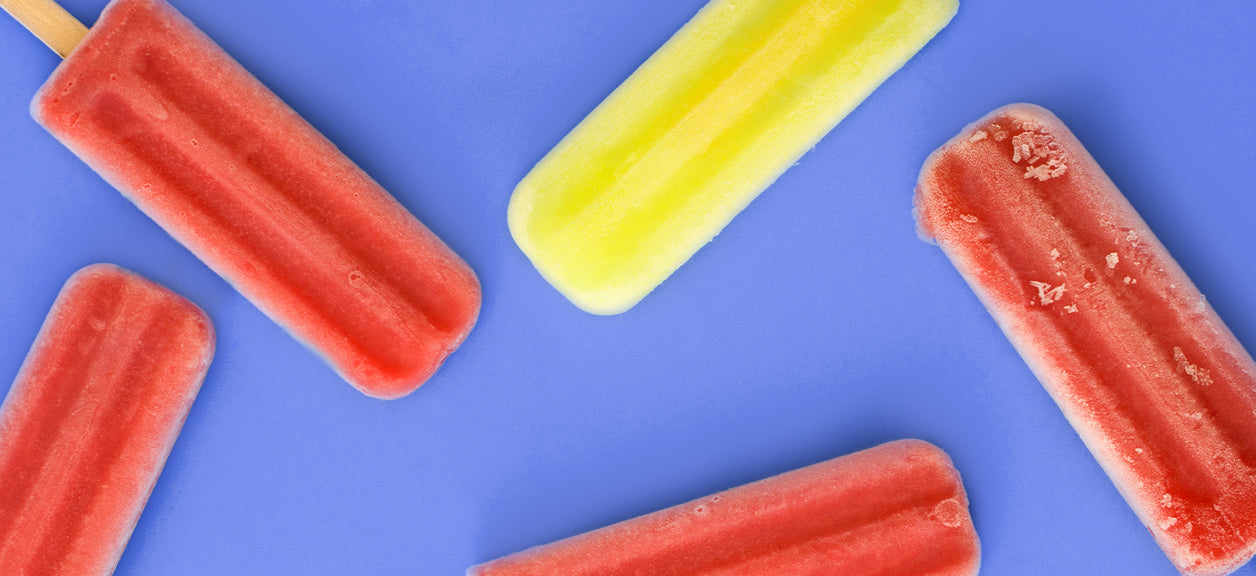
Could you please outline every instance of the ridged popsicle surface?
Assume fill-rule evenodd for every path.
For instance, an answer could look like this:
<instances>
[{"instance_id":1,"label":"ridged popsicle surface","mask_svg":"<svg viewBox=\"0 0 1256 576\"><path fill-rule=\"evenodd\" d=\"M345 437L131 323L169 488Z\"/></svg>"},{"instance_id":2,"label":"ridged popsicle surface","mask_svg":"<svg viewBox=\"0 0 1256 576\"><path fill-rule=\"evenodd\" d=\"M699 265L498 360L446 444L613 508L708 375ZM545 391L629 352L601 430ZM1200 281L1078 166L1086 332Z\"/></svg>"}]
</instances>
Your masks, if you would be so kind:
<instances>
[{"instance_id":1,"label":"ridged popsicle surface","mask_svg":"<svg viewBox=\"0 0 1256 576\"><path fill-rule=\"evenodd\" d=\"M346 379L365 394L382 398L402 397L420 386L467 336L477 318L481 300L479 283L467 264L325 138L163 0L113 0L83 42L48 80L33 102L33 115L42 125L258 307L323 356Z\"/></svg>"},{"instance_id":2,"label":"ridged popsicle surface","mask_svg":"<svg viewBox=\"0 0 1256 576\"><path fill-rule=\"evenodd\" d=\"M980 547L968 510L968 503L960 478L947 455L935 446L919 440L900 440L790 472L470 568L468 576L535 576L561 574L569 576L760 576L766 574L878 576L975 576L980 562Z\"/></svg>"},{"instance_id":3,"label":"ridged popsicle surface","mask_svg":"<svg viewBox=\"0 0 1256 576\"><path fill-rule=\"evenodd\" d=\"M112 573L164 465L202 383L214 351L215 337L209 319L195 306L167 289L111 265L92 265L73 275L58 297L0 411L0 573L9 576L106 576Z\"/></svg>"},{"instance_id":4,"label":"ridged popsicle surface","mask_svg":"<svg viewBox=\"0 0 1256 576\"><path fill-rule=\"evenodd\" d=\"M973 288L1170 559L1186 574L1213 575L1231 572L1256 553L1256 364L1117 188L1063 123L1043 108L1021 104L1000 108L968 127L927 159L914 200L921 236L936 241Z\"/></svg>"},{"instance_id":5,"label":"ridged popsicle surface","mask_svg":"<svg viewBox=\"0 0 1256 576\"><path fill-rule=\"evenodd\" d=\"M958 7L958 0L713 0L626 80L546 156L518 185L509 204L509 225L515 241L550 283L580 308L599 314L616 314L632 307L722 230L727 223L951 21Z\"/></svg>"}]
</instances>

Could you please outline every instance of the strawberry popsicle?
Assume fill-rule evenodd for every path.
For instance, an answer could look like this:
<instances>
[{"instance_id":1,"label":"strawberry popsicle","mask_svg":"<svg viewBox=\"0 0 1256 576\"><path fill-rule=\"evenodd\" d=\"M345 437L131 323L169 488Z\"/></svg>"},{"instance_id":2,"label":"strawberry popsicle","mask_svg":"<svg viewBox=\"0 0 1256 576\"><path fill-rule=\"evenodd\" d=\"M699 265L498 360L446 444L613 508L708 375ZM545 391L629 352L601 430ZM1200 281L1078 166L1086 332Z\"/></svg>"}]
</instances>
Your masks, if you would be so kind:
<instances>
[{"instance_id":1,"label":"strawberry popsicle","mask_svg":"<svg viewBox=\"0 0 1256 576\"><path fill-rule=\"evenodd\" d=\"M1256 551L1256 364L1087 151L1056 117L1040 107L1021 104L1000 108L970 126L928 158L920 177L914 205L922 237L934 239L969 283L1169 558L1185 574L1212 575L1232 572Z\"/></svg>"},{"instance_id":2,"label":"strawberry popsicle","mask_svg":"<svg viewBox=\"0 0 1256 576\"><path fill-rule=\"evenodd\" d=\"M481 289L473 272L459 257L341 152L163 0L114 0L34 98L33 117L83 160L269 316L322 355L338 373L365 394L380 398L398 398L419 387L466 337L478 316Z\"/></svg>"},{"instance_id":3,"label":"strawberry popsicle","mask_svg":"<svg viewBox=\"0 0 1256 576\"><path fill-rule=\"evenodd\" d=\"M468 576L595 576L662 575L688 576L790 574L812 574L864 576L971 576L977 574L981 549L968 512L968 502L959 477L948 456L935 446L919 440L900 440L790 472L470 568Z\"/></svg>"},{"instance_id":4,"label":"strawberry popsicle","mask_svg":"<svg viewBox=\"0 0 1256 576\"><path fill-rule=\"evenodd\" d=\"M0 551L0 574L19 576L106 576L112 573L135 526L202 383L214 351L214 331L208 319L198 307L160 286L112 265L92 265L72 275L58 297L0 410Z\"/></svg>"},{"instance_id":5,"label":"strawberry popsicle","mask_svg":"<svg viewBox=\"0 0 1256 576\"><path fill-rule=\"evenodd\" d=\"M958 0L712 0L536 165L518 185L510 201L508 219L513 238L543 276L575 305L594 314L616 314L631 308L722 230L727 223L943 28L957 11Z\"/></svg>"}]
</instances>

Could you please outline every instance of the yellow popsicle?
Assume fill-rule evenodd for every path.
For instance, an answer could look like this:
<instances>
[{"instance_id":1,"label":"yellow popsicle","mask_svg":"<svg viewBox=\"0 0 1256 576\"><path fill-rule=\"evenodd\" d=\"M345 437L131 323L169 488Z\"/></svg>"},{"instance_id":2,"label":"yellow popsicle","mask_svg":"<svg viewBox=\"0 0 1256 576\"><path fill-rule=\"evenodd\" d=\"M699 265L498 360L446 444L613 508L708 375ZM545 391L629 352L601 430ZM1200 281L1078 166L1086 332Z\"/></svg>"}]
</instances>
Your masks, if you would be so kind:
<instances>
[{"instance_id":1,"label":"yellow popsicle","mask_svg":"<svg viewBox=\"0 0 1256 576\"><path fill-rule=\"evenodd\" d=\"M516 188L510 202L508 218L512 236L543 276L578 307L596 314L618 314L632 307L708 242L747 205L949 22L958 9L958 0L713 0L626 80L534 167Z\"/></svg>"}]
</instances>

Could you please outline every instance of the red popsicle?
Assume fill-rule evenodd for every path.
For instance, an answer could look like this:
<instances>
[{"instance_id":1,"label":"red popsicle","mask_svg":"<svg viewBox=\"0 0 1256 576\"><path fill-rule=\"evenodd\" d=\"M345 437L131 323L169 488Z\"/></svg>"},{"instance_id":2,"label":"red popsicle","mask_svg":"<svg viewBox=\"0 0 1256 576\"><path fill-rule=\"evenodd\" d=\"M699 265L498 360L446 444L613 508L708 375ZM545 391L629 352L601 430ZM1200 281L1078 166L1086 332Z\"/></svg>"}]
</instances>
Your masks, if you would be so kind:
<instances>
[{"instance_id":1,"label":"red popsicle","mask_svg":"<svg viewBox=\"0 0 1256 576\"><path fill-rule=\"evenodd\" d=\"M154 486L204 378L214 351L214 332L208 319L196 306L160 286L111 265L94 265L77 272L62 289L0 411L0 574L18 576L105 576L111 574Z\"/></svg>"},{"instance_id":2,"label":"red popsicle","mask_svg":"<svg viewBox=\"0 0 1256 576\"><path fill-rule=\"evenodd\" d=\"M468 569L468 576L609 576L652 575L699 576L732 575L971 576L977 573L981 554L961 481L948 456L935 446L919 440L900 440L766 479L544 546L540 546Z\"/></svg>"},{"instance_id":3,"label":"red popsicle","mask_svg":"<svg viewBox=\"0 0 1256 576\"><path fill-rule=\"evenodd\" d=\"M1072 133L1050 111L1020 103L999 109L968 127L926 160L914 202L922 236L936 241L972 287L1170 559L1186 574L1226 574L1256 553L1256 365L1151 231Z\"/></svg>"},{"instance_id":4,"label":"red popsicle","mask_svg":"<svg viewBox=\"0 0 1256 576\"><path fill-rule=\"evenodd\" d=\"M80 45L67 42L69 55L39 92L31 107L36 120L258 307L323 356L346 379L365 394L381 398L399 398L421 385L465 338L479 315L480 287L470 268L354 163L163 0L113 0Z\"/></svg>"}]
</instances>

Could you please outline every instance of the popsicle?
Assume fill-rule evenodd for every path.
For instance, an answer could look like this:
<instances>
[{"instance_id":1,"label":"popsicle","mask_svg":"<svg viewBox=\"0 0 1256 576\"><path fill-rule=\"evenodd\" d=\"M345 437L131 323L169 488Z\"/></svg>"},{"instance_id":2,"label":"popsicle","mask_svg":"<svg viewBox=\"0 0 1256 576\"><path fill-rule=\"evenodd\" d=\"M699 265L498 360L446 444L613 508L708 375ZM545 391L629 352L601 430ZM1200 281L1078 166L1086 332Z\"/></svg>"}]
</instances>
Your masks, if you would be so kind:
<instances>
[{"instance_id":1,"label":"popsicle","mask_svg":"<svg viewBox=\"0 0 1256 576\"><path fill-rule=\"evenodd\" d=\"M97 264L76 272L63 287L0 410L0 553L0 574L19 576L106 576L112 573L148 499L204 378L214 352L214 330L203 312L185 299L154 283L112 265Z\"/></svg>"},{"instance_id":2,"label":"popsicle","mask_svg":"<svg viewBox=\"0 0 1256 576\"><path fill-rule=\"evenodd\" d=\"M980 298L1144 524L1175 565L1185 574L1214 575L1233 571L1256 552L1256 364L1112 182L1075 137L1053 114L1036 106L1020 104L1000 108L969 126L925 161L914 201L921 237L935 240Z\"/></svg>"},{"instance_id":3,"label":"popsicle","mask_svg":"<svg viewBox=\"0 0 1256 576\"><path fill-rule=\"evenodd\" d=\"M589 576L667 575L688 576L791 574L882 576L975 576L980 562L980 546L969 514L966 494L949 457L937 447L919 440L900 440L786 473L470 568L468 576L538 576L542 575Z\"/></svg>"},{"instance_id":4,"label":"popsicle","mask_svg":"<svg viewBox=\"0 0 1256 576\"><path fill-rule=\"evenodd\" d=\"M546 280L577 306L594 314L616 314L629 310L722 230L725 225L948 23L957 10L958 0L713 0L656 52L533 168L514 190L508 209L509 227L516 242Z\"/></svg>"},{"instance_id":5,"label":"popsicle","mask_svg":"<svg viewBox=\"0 0 1256 576\"><path fill-rule=\"evenodd\" d=\"M341 152L163 0L113 0L79 45L49 34L49 43L70 54L33 99L32 114L46 129L269 316L323 356L337 372L367 396L397 398L419 387L466 337L479 314L480 288L473 271L450 249Z\"/></svg>"}]
</instances>

